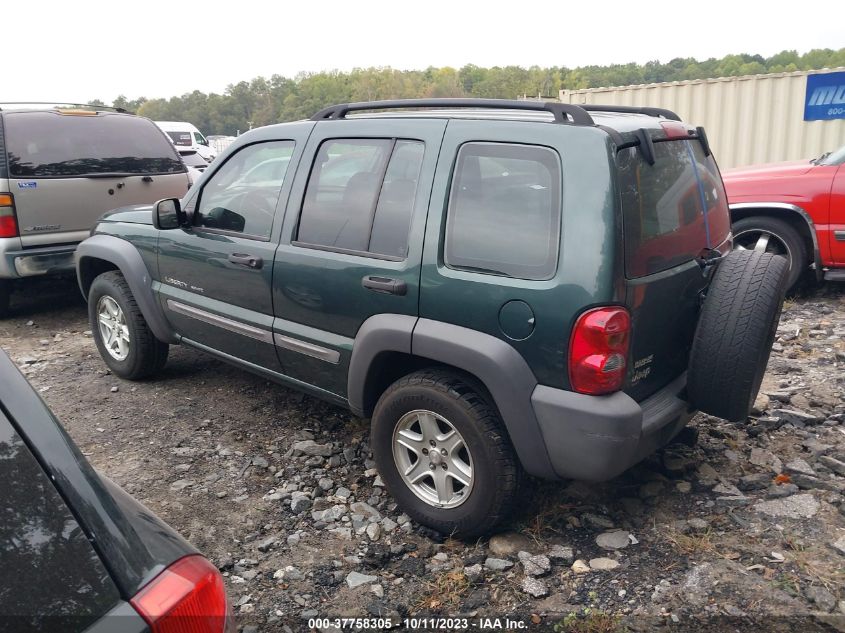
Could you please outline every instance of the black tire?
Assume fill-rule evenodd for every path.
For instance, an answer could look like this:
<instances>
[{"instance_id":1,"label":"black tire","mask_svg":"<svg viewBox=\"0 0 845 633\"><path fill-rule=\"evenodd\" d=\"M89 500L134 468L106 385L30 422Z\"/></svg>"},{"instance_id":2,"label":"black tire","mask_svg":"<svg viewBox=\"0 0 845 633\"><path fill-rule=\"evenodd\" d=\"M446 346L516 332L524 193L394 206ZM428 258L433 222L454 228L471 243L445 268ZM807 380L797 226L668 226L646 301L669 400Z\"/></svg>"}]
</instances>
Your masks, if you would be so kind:
<instances>
[{"instance_id":1,"label":"black tire","mask_svg":"<svg viewBox=\"0 0 845 633\"><path fill-rule=\"evenodd\" d=\"M388 490L403 510L416 521L441 533L465 539L481 536L489 532L512 512L524 475L499 415L480 395L453 373L441 370L422 370L401 378L388 388L378 401L372 417L371 444L377 467ZM462 436L472 460L473 485L462 504L452 508L439 508L418 497L403 479L393 453L394 431L404 415L415 410L431 411L445 418Z\"/></svg>"},{"instance_id":2,"label":"black tire","mask_svg":"<svg viewBox=\"0 0 845 633\"><path fill-rule=\"evenodd\" d=\"M110 271L97 276L90 287L88 298L89 321L93 337L102 358L106 364L115 375L128 380L138 380L155 374L165 366L170 346L156 339L139 308L123 275L118 271ZM124 360L118 360L108 352L99 327L98 304L104 296L111 297L124 313L129 336L129 351Z\"/></svg>"},{"instance_id":3,"label":"black tire","mask_svg":"<svg viewBox=\"0 0 845 633\"><path fill-rule=\"evenodd\" d=\"M10 299L12 287L11 283L7 280L0 280L0 318L6 318L10 312Z\"/></svg>"},{"instance_id":4,"label":"black tire","mask_svg":"<svg viewBox=\"0 0 845 633\"><path fill-rule=\"evenodd\" d=\"M709 287L696 330L690 357L687 389L690 402L701 411L731 421L741 421L747 417L759 390L769 357L784 299L788 269L785 258L771 254L748 250L731 252L719 263Z\"/></svg>"},{"instance_id":5,"label":"black tire","mask_svg":"<svg viewBox=\"0 0 845 633\"><path fill-rule=\"evenodd\" d=\"M799 232L787 222L779 219L765 216L751 216L736 221L732 225L735 246L743 242L743 238L747 236L752 239L761 232L770 234L772 242L769 246L769 252L776 254L780 253L787 259L789 267L787 282L787 291L793 290L803 274L808 268L810 261L806 245Z\"/></svg>"}]
</instances>

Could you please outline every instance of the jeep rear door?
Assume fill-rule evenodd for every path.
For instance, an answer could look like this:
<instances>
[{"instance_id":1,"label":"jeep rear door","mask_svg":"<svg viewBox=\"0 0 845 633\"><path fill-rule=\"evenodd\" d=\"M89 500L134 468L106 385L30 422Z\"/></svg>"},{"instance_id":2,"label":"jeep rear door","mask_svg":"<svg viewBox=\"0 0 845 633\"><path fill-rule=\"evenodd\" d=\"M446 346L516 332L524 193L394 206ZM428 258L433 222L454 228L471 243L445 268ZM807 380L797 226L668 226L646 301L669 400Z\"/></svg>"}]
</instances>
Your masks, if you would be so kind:
<instances>
[{"instance_id":1,"label":"jeep rear door","mask_svg":"<svg viewBox=\"0 0 845 633\"><path fill-rule=\"evenodd\" d=\"M370 119L363 118L319 122L313 131L294 182L273 272L274 334L283 372L293 379L314 385L340 399L346 396L348 366L354 339L365 319L380 314L417 315L423 235L432 181L446 120Z\"/></svg>"},{"instance_id":2,"label":"jeep rear door","mask_svg":"<svg viewBox=\"0 0 845 633\"><path fill-rule=\"evenodd\" d=\"M708 281L697 260L709 248L727 252L730 227L727 200L719 171L712 156L707 156L698 140L659 140L654 143L654 164L650 163L638 147L629 147L617 153L618 181L624 238L624 267L626 283L626 303L632 315L632 340L626 393L640 401L667 384L686 370L702 297Z\"/></svg>"},{"instance_id":3,"label":"jeep rear door","mask_svg":"<svg viewBox=\"0 0 845 633\"><path fill-rule=\"evenodd\" d=\"M128 115L79 111L29 111L5 113L4 118L10 187L14 196L21 241L24 247L50 243L75 243L85 238L99 216L112 209L126 205L150 203L162 198L183 196L189 187L186 169L172 145L150 120Z\"/></svg>"}]
</instances>

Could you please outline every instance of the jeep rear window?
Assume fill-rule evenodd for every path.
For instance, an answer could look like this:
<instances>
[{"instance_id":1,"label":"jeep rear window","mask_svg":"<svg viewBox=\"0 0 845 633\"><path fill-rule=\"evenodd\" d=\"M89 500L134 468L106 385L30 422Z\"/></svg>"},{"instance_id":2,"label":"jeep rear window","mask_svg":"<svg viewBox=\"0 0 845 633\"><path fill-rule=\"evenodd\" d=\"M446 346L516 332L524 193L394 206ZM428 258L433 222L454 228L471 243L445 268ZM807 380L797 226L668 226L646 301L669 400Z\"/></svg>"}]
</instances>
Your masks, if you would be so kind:
<instances>
[{"instance_id":1,"label":"jeep rear window","mask_svg":"<svg viewBox=\"0 0 845 633\"><path fill-rule=\"evenodd\" d=\"M705 156L700 142L692 140L674 140L654 143L655 163L650 166L635 147L620 150L617 159L624 228L626 277L635 278L659 272L692 260L705 248L714 248L725 240L730 230L729 212L721 177L712 156Z\"/></svg>"},{"instance_id":2,"label":"jeep rear window","mask_svg":"<svg viewBox=\"0 0 845 633\"><path fill-rule=\"evenodd\" d=\"M161 174L185 172L186 170L175 149L151 121L138 117L123 115L72 115L36 111L6 114L5 131L10 173L11 177L29 178L83 176L111 173L120 174Z\"/></svg>"},{"instance_id":3,"label":"jeep rear window","mask_svg":"<svg viewBox=\"0 0 845 633\"><path fill-rule=\"evenodd\" d=\"M560 229L561 201L561 170L559 156L552 150L545 147L497 143L467 143L460 148L450 194L444 254L445 264L452 268L531 280L547 279L555 275Z\"/></svg>"}]
</instances>

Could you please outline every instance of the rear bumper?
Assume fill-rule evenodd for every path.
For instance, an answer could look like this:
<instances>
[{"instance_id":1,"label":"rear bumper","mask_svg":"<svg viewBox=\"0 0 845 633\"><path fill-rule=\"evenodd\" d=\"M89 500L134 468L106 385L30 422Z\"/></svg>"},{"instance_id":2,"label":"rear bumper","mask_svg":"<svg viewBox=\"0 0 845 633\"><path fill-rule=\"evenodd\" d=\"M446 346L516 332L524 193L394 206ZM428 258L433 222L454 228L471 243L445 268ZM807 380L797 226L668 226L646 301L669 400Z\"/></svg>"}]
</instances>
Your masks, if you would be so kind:
<instances>
[{"instance_id":1,"label":"rear bumper","mask_svg":"<svg viewBox=\"0 0 845 633\"><path fill-rule=\"evenodd\" d=\"M0 279L11 279L43 275L56 272L71 271L75 269L74 255L76 248L76 244L23 249L19 238L10 238L8 239L0 239Z\"/></svg>"},{"instance_id":2,"label":"rear bumper","mask_svg":"<svg viewBox=\"0 0 845 633\"><path fill-rule=\"evenodd\" d=\"M591 396L538 385L532 394L531 401L554 470L558 477L594 481L603 481L617 476L669 441L684 427L695 412L686 401L680 397L686 385L685 373L639 404L622 391L606 396Z\"/></svg>"}]
</instances>

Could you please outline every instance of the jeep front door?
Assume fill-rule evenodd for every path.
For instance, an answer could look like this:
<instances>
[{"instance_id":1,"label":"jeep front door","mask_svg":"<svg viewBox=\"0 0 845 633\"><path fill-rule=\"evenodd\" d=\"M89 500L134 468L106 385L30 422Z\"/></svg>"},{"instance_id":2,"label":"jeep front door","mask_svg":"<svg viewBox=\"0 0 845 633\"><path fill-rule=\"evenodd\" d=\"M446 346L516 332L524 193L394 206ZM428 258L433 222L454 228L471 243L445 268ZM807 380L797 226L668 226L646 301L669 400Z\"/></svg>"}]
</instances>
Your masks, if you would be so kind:
<instances>
[{"instance_id":1,"label":"jeep front door","mask_svg":"<svg viewBox=\"0 0 845 633\"><path fill-rule=\"evenodd\" d=\"M186 208L193 211L189 228L162 231L159 240L159 260L160 300L169 320L187 344L274 371L280 370L272 339L273 308L271 288L276 240L282 220L275 217L280 195L285 198L289 188L287 174L292 173L297 156L297 140L304 141L308 130L302 130L302 137L252 143L234 153L204 181L200 190L186 201Z\"/></svg>"}]
</instances>

